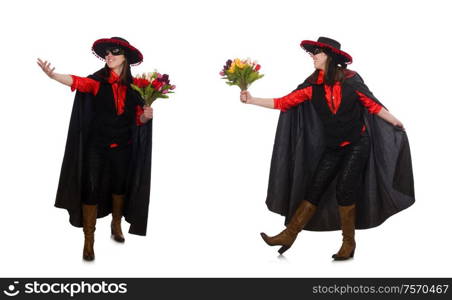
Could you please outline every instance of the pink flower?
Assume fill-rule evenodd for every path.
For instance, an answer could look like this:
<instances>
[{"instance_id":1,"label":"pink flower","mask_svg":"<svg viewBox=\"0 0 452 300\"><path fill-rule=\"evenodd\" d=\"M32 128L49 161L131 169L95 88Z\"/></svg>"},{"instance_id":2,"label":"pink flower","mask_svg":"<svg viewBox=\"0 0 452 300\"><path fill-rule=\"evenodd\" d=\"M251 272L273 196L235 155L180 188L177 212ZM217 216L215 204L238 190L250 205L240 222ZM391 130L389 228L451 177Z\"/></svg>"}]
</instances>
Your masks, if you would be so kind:
<instances>
[{"instance_id":1,"label":"pink flower","mask_svg":"<svg viewBox=\"0 0 452 300\"><path fill-rule=\"evenodd\" d=\"M164 90L163 89L162 94L167 94L168 92L168 90Z\"/></svg>"},{"instance_id":2,"label":"pink flower","mask_svg":"<svg viewBox=\"0 0 452 300\"><path fill-rule=\"evenodd\" d=\"M222 76L226 75L225 74L224 71L221 71L219 74Z\"/></svg>"},{"instance_id":3,"label":"pink flower","mask_svg":"<svg viewBox=\"0 0 452 300\"><path fill-rule=\"evenodd\" d=\"M174 90L176 87L176 85L173 85L169 88L172 90Z\"/></svg>"}]
</instances>

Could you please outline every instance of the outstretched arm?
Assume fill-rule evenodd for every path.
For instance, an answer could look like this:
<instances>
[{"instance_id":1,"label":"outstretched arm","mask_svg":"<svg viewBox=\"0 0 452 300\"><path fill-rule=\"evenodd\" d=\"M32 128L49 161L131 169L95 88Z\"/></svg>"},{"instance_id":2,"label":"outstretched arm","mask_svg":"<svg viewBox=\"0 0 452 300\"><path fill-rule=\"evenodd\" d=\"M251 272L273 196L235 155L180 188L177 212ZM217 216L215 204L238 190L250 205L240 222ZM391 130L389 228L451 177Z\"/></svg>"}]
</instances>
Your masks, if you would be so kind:
<instances>
[{"instance_id":1,"label":"outstretched arm","mask_svg":"<svg viewBox=\"0 0 452 300\"><path fill-rule=\"evenodd\" d=\"M383 106L367 96L363 93L358 91L355 92L358 94L359 99L364 107L368 110L369 113L374 114L375 114L386 121L394 126L397 126L403 128L403 124L388 111Z\"/></svg>"},{"instance_id":2,"label":"outstretched arm","mask_svg":"<svg viewBox=\"0 0 452 300\"><path fill-rule=\"evenodd\" d=\"M260 98L252 97L248 91L242 91L240 98L242 102L247 103L253 104L265 107L270 108L278 109L282 111L286 111L292 107L296 106L304 101L311 100L312 96L312 86L308 86L303 88L298 89L286 96L279 98Z\"/></svg>"},{"instance_id":3,"label":"outstretched arm","mask_svg":"<svg viewBox=\"0 0 452 300\"><path fill-rule=\"evenodd\" d=\"M52 69L50 62L46 61L44 61L38 58L37 63L41 68L46 75L55 80L63 84L68 86L72 86L73 82L73 80L72 76L64 74L59 74L54 72L55 68L53 67Z\"/></svg>"},{"instance_id":4,"label":"outstretched arm","mask_svg":"<svg viewBox=\"0 0 452 300\"><path fill-rule=\"evenodd\" d=\"M378 116L394 126L397 126L403 128L403 124L387 110L383 107L382 107L380 111L377 115Z\"/></svg>"},{"instance_id":5,"label":"outstretched arm","mask_svg":"<svg viewBox=\"0 0 452 300\"><path fill-rule=\"evenodd\" d=\"M247 91L242 91L240 95L240 99L243 103L252 104L268 108L274 108L274 99L272 98L260 98L252 97L250 93Z\"/></svg>"}]
</instances>

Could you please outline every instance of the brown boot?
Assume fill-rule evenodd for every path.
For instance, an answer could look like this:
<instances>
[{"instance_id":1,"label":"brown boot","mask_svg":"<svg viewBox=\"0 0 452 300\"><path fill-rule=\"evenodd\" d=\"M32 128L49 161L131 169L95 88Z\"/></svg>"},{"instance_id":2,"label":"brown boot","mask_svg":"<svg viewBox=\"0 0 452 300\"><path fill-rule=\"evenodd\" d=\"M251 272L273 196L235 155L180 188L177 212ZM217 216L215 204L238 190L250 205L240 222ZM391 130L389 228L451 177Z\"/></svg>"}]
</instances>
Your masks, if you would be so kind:
<instances>
[{"instance_id":1,"label":"brown boot","mask_svg":"<svg viewBox=\"0 0 452 300\"><path fill-rule=\"evenodd\" d=\"M124 243L125 240L122 232L121 225L121 219L123 215L124 205L124 195L120 195L112 194L112 216L111 229L111 233L115 241L122 243Z\"/></svg>"},{"instance_id":2,"label":"brown boot","mask_svg":"<svg viewBox=\"0 0 452 300\"><path fill-rule=\"evenodd\" d=\"M93 246L94 246L94 235L97 216L97 205L90 205L82 204L83 222L84 242L83 255L83 259L87 261L92 261L95 257Z\"/></svg>"},{"instance_id":3,"label":"brown boot","mask_svg":"<svg viewBox=\"0 0 452 300\"><path fill-rule=\"evenodd\" d=\"M346 260L353 257L355 252L356 244L354 237L355 233L356 208L355 204L347 206L339 206L339 210L340 216L342 233L343 237L343 242L341 247L339 251L331 257L335 260Z\"/></svg>"},{"instance_id":4,"label":"brown boot","mask_svg":"<svg viewBox=\"0 0 452 300\"><path fill-rule=\"evenodd\" d=\"M273 237L268 237L265 233L261 233L262 237L267 244L271 246L279 245L283 246L277 251L282 254L289 249L295 240L298 234L305 226L309 221L314 214L317 207L309 201L303 200L297 209L295 213L284 231Z\"/></svg>"}]
</instances>

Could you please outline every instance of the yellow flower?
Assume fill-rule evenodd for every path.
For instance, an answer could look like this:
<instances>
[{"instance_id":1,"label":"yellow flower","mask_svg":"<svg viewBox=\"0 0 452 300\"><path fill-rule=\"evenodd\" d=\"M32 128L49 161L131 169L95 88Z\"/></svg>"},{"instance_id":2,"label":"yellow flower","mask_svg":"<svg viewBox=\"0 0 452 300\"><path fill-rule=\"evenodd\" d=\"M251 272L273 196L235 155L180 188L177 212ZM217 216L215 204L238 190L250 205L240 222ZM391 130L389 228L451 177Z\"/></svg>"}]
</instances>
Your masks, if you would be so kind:
<instances>
[{"instance_id":1,"label":"yellow flower","mask_svg":"<svg viewBox=\"0 0 452 300\"><path fill-rule=\"evenodd\" d=\"M238 68L243 69L245 66L245 62L239 59L235 59L233 63L234 64L235 62L235 64Z\"/></svg>"}]
</instances>

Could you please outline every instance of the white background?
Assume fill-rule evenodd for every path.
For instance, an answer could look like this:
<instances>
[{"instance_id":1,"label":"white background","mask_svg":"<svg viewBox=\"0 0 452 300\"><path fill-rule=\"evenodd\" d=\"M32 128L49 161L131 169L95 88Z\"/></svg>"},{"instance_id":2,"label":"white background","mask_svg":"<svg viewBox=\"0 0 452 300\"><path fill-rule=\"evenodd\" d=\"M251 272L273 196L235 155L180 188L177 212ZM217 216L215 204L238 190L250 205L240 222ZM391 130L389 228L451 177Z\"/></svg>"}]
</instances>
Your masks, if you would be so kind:
<instances>
[{"instance_id":1,"label":"white background","mask_svg":"<svg viewBox=\"0 0 452 300\"><path fill-rule=\"evenodd\" d=\"M105 2L83 1L26 1L3 2L0 12L1 43L0 178L0 276L15 277L27 276L190 277L206 276L343 277L452 276L451 210L450 179L451 58L451 15L445 1L334 1L110 1ZM355 60L350 69L358 71L373 92L406 127L411 143L417 202L410 208L392 217L379 227L357 232L357 248L354 260L334 264L330 257L340 246L341 232L302 232L295 244L283 257L278 257L276 250L264 244L259 235L260 230L274 235L283 229L283 217L269 212L264 204L273 142L279 112L239 103L239 88L227 86L218 74L227 59L237 57L258 59L265 77L251 86L252 95L263 97L283 96L295 88L313 69L311 58L298 46L302 39L316 40L318 36L335 37ZM96 261L86 264L82 261L83 231L69 225L67 211L53 208L74 93L66 87L48 79L36 64L37 57L50 60L58 72L86 76L104 65L89 50L95 39L121 35L144 53L144 62L132 70L134 74L156 69L168 74L177 88L169 100L161 99L155 103L152 179L148 232L146 238L127 234L125 245L116 244L109 236L109 217L99 220L96 233Z\"/></svg>"}]
</instances>

